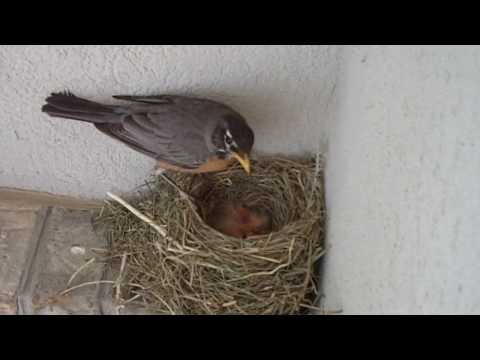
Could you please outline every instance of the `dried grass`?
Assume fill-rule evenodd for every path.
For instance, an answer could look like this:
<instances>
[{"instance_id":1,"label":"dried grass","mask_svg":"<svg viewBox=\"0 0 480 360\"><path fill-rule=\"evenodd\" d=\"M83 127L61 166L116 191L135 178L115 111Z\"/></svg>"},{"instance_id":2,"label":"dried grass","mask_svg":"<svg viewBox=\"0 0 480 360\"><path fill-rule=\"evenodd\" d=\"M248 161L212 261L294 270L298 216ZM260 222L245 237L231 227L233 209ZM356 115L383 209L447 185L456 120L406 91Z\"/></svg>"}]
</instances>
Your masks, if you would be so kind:
<instances>
[{"instance_id":1,"label":"dried grass","mask_svg":"<svg viewBox=\"0 0 480 360\"><path fill-rule=\"evenodd\" d=\"M103 229L110 246L109 263L117 274L113 283L115 297L120 304L131 302L161 314L298 314L312 309L317 295L316 262L324 254L323 243L326 217L324 199L322 163L317 155L317 159L297 160L275 157L262 158L252 162L253 173L248 177L238 165L222 173L197 175L167 174L175 185L159 176L145 185L140 196L128 201L136 210L151 220L150 224L117 202L107 201L96 221ZM225 235L212 228L203 221L207 212L224 199L242 202L250 206L268 211L272 218L274 232L242 239Z\"/></svg>"}]
</instances>

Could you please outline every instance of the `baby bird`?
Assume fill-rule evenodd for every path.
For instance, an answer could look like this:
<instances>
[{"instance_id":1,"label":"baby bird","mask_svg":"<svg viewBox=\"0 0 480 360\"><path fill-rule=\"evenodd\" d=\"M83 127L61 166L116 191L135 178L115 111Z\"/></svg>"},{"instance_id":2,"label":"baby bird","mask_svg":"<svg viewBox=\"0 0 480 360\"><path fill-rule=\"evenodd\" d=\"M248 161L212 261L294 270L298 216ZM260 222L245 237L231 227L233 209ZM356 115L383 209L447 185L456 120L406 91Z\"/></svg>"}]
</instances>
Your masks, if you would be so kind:
<instances>
[{"instance_id":1,"label":"baby bird","mask_svg":"<svg viewBox=\"0 0 480 360\"><path fill-rule=\"evenodd\" d=\"M231 202L224 202L217 206L210 213L207 218L207 223L220 232L227 235L243 239L250 236L265 234L271 231L272 225L271 217L267 214L259 210L252 209L240 204L235 204Z\"/></svg>"}]
</instances>

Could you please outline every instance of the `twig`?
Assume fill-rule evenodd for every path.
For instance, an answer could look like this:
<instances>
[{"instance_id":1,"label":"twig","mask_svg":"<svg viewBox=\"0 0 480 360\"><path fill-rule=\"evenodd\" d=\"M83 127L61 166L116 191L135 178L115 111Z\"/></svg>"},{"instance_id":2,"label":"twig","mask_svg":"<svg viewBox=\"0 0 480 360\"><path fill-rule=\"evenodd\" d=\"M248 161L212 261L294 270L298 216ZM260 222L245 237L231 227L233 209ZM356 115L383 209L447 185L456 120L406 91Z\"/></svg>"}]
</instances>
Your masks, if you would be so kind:
<instances>
[{"instance_id":1,"label":"twig","mask_svg":"<svg viewBox=\"0 0 480 360\"><path fill-rule=\"evenodd\" d=\"M132 206L116 195L113 194L107 191L107 195L111 198L119 203L139 218L154 228L161 236L166 237L167 235L165 229L161 226L156 223L151 219L143 214L138 210Z\"/></svg>"},{"instance_id":2,"label":"twig","mask_svg":"<svg viewBox=\"0 0 480 360\"><path fill-rule=\"evenodd\" d=\"M280 263L280 260L270 258L262 256L254 255L249 255L252 257L263 260L270 262L277 263L277 264Z\"/></svg>"},{"instance_id":3,"label":"twig","mask_svg":"<svg viewBox=\"0 0 480 360\"><path fill-rule=\"evenodd\" d=\"M323 249L314 259L314 262L318 261L320 258L324 256L327 251L327 248Z\"/></svg>"},{"instance_id":4,"label":"twig","mask_svg":"<svg viewBox=\"0 0 480 360\"><path fill-rule=\"evenodd\" d=\"M160 178L161 177L168 183L173 187L179 192L181 196L188 200L192 201L192 196L183 191L172 179L163 173L159 174Z\"/></svg>"},{"instance_id":5,"label":"twig","mask_svg":"<svg viewBox=\"0 0 480 360\"><path fill-rule=\"evenodd\" d=\"M137 294L135 295L129 299L124 301L123 303L124 305L129 303L133 301L142 296L142 294Z\"/></svg>"},{"instance_id":6,"label":"twig","mask_svg":"<svg viewBox=\"0 0 480 360\"><path fill-rule=\"evenodd\" d=\"M234 281L238 281L247 279L256 276L261 276L272 275L274 274L281 269L287 267L291 264L291 258L293 247L294 244L296 239L294 237L289 248L288 260L287 263L282 264L270 271L265 271L253 273L247 275L233 280Z\"/></svg>"},{"instance_id":7,"label":"twig","mask_svg":"<svg viewBox=\"0 0 480 360\"><path fill-rule=\"evenodd\" d=\"M116 282L117 281L107 280L98 280L100 281L95 281L87 282L77 285L62 291L57 295L61 296L65 295L70 292L79 288L81 288L85 286L100 284L115 284ZM146 288L138 284L133 283L129 283L126 285L137 287L142 289L143 291Z\"/></svg>"},{"instance_id":8,"label":"twig","mask_svg":"<svg viewBox=\"0 0 480 360\"><path fill-rule=\"evenodd\" d=\"M74 279L80 272L91 264L95 261L95 258L93 258L91 259L77 269L70 278L68 282L67 283L67 287L70 286L70 285Z\"/></svg>"},{"instance_id":9,"label":"twig","mask_svg":"<svg viewBox=\"0 0 480 360\"><path fill-rule=\"evenodd\" d=\"M316 153L315 162L315 166L314 177L312 186L312 190L308 201L308 208L310 208L313 202L313 200L315 192L317 186L318 178L320 171L320 152L318 152Z\"/></svg>"},{"instance_id":10,"label":"twig","mask_svg":"<svg viewBox=\"0 0 480 360\"><path fill-rule=\"evenodd\" d=\"M224 303L222 305L222 307L229 307L237 304L237 301L234 300L226 303Z\"/></svg>"},{"instance_id":11,"label":"twig","mask_svg":"<svg viewBox=\"0 0 480 360\"><path fill-rule=\"evenodd\" d=\"M118 275L114 288L115 286L116 300L119 301L120 301L121 289L121 283L123 276L123 275L125 268L126 263L127 255L125 252L122 257L119 275Z\"/></svg>"},{"instance_id":12,"label":"twig","mask_svg":"<svg viewBox=\"0 0 480 360\"><path fill-rule=\"evenodd\" d=\"M151 294L158 299L169 311L171 315L175 315L175 313L168 304L168 303L165 302L158 294L154 293Z\"/></svg>"},{"instance_id":13,"label":"twig","mask_svg":"<svg viewBox=\"0 0 480 360\"><path fill-rule=\"evenodd\" d=\"M304 304L300 304L300 307L306 308L311 310L315 310L319 312L322 315L330 315L342 313L343 311L342 309L338 310L324 310L323 308L311 305Z\"/></svg>"},{"instance_id":14,"label":"twig","mask_svg":"<svg viewBox=\"0 0 480 360\"><path fill-rule=\"evenodd\" d=\"M90 248L91 251L95 252L108 253L109 251L109 250L102 248Z\"/></svg>"},{"instance_id":15,"label":"twig","mask_svg":"<svg viewBox=\"0 0 480 360\"><path fill-rule=\"evenodd\" d=\"M59 293L60 296L66 295L68 293L79 288L86 286L99 284L104 283L112 284L116 283L114 281L106 280L101 280L97 281L93 281L80 284L67 289Z\"/></svg>"}]
</instances>

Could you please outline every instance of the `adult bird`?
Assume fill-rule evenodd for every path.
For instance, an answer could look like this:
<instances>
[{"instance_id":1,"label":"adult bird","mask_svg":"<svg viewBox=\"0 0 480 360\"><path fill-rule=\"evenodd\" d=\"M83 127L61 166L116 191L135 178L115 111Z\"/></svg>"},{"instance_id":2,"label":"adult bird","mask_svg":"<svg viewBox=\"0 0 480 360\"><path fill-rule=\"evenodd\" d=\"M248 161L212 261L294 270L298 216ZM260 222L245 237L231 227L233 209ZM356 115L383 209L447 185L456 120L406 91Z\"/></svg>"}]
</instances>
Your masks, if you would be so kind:
<instances>
[{"instance_id":1,"label":"adult bird","mask_svg":"<svg viewBox=\"0 0 480 360\"><path fill-rule=\"evenodd\" d=\"M249 156L254 143L254 134L244 117L226 105L207 99L175 95L143 96L113 96L113 98L130 101L130 105L106 105L80 98L68 92L64 93L53 93L46 100L47 104L42 107L42 111L53 117L77 120L92 123L99 131L120 141L131 148L156 160L158 168L183 172L200 173L224 170L237 159L247 173L251 173Z\"/></svg>"}]
</instances>

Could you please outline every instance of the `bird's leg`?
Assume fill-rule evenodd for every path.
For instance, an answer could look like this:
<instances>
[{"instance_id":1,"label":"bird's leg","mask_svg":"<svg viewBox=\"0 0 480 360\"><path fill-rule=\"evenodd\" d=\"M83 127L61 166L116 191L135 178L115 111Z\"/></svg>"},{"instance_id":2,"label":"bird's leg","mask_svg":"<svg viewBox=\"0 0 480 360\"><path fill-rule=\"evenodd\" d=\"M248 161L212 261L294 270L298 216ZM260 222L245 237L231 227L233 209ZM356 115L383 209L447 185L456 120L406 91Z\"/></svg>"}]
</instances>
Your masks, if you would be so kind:
<instances>
[{"instance_id":1,"label":"bird's leg","mask_svg":"<svg viewBox=\"0 0 480 360\"><path fill-rule=\"evenodd\" d=\"M154 169L154 175L162 177L163 179L178 191L181 197L189 201L196 208L197 208L196 201L197 200L194 196L190 195L185 192L177 185L175 181L171 179L168 175L165 174L166 170L166 169L162 168L157 164Z\"/></svg>"},{"instance_id":2,"label":"bird's leg","mask_svg":"<svg viewBox=\"0 0 480 360\"><path fill-rule=\"evenodd\" d=\"M173 180L167 175L162 172L162 173L158 174L168 183L176 189L183 198L188 200L193 204L195 204L195 200L193 196L188 194L185 192L176 184L174 180Z\"/></svg>"}]
</instances>

